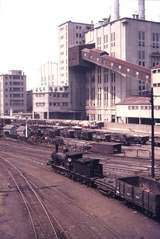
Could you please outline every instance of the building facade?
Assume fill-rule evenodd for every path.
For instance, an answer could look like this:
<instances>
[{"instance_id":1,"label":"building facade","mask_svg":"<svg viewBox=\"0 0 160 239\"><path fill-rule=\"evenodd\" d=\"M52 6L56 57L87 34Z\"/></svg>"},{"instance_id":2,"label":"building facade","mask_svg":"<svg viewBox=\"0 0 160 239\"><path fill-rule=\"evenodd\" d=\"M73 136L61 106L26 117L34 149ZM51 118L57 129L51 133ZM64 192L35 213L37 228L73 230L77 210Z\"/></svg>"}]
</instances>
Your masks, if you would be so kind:
<instances>
[{"instance_id":1,"label":"building facade","mask_svg":"<svg viewBox=\"0 0 160 239\"><path fill-rule=\"evenodd\" d=\"M149 21L135 17L133 18L123 18L110 22L103 21L99 22L99 25L89 30L85 35L85 43L95 43L95 48L107 52L109 55L143 67L150 68L160 63L160 23ZM134 96L144 96L146 91L150 86L145 80L137 79L128 74L124 75L121 75L115 71L105 69L96 65L88 75L86 83L86 90L87 94L86 105L86 111L89 120L99 120L113 122L116 120L116 105L127 97Z\"/></svg>"},{"instance_id":2,"label":"building facade","mask_svg":"<svg viewBox=\"0 0 160 239\"><path fill-rule=\"evenodd\" d=\"M140 123L146 124L150 124L151 122L151 103L150 92L146 92L147 97L131 97L127 98L123 101L116 105L116 114L117 122L122 123L133 123L142 124ZM154 113L155 123L160 123L160 65L158 65L152 68L152 81L153 93L154 109Z\"/></svg>"},{"instance_id":3,"label":"building facade","mask_svg":"<svg viewBox=\"0 0 160 239\"><path fill-rule=\"evenodd\" d=\"M25 112L26 112L26 75L20 70L11 70L6 74L0 75L0 114L1 116L8 115L12 115L12 113Z\"/></svg>"},{"instance_id":4,"label":"building facade","mask_svg":"<svg viewBox=\"0 0 160 239\"><path fill-rule=\"evenodd\" d=\"M60 87L42 87L36 88L33 92L33 114L34 118L46 119L61 118L65 118L69 117L71 112L70 99L69 89L67 86L64 86Z\"/></svg>"},{"instance_id":5,"label":"building facade","mask_svg":"<svg viewBox=\"0 0 160 239\"><path fill-rule=\"evenodd\" d=\"M57 86L58 84L58 63L48 62L44 64L43 64L40 69L41 86Z\"/></svg>"},{"instance_id":6,"label":"building facade","mask_svg":"<svg viewBox=\"0 0 160 239\"><path fill-rule=\"evenodd\" d=\"M81 45L85 44L85 32L86 32L94 26L91 24L81 23L69 21L68 21L60 25L59 26L58 30L59 32L59 80L59 85L68 85L69 83L69 75L68 56L68 49L71 47L78 46L76 45Z\"/></svg>"}]
</instances>

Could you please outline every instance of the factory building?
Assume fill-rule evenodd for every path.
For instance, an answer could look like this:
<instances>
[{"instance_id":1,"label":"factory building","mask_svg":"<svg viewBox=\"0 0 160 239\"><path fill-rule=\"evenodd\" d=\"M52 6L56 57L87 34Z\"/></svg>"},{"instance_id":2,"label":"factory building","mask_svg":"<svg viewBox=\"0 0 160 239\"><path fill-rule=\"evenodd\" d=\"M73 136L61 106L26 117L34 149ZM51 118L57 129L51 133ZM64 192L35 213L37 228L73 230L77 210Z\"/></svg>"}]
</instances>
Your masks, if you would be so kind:
<instances>
[{"instance_id":1,"label":"factory building","mask_svg":"<svg viewBox=\"0 0 160 239\"><path fill-rule=\"evenodd\" d=\"M85 43L87 44L91 43L95 44L95 52L99 50L102 52L98 54L104 54L104 52L115 59L120 59L124 61L126 66L128 62L143 68L150 69L160 63L160 23L145 20L145 0L138 0L138 14L134 14L132 18L120 18L119 13L119 0L114 0L113 16L109 19L104 19L97 24L95 26L85 33ZM77 72L71 63L70 70L70 79L71 85L78 89L79 88L78 84L84 84L82 89L85 89L84 95L82 100L85 104L84 109L86 118L90 120L113 122L121 121L116 114L116 106L121 102L123 102L131 97L136 97L145 96L146 92L150 89L150 81L133 75L128 72L121 74L116 70L113 70L110 66L108 69L97 63L94 62L90 64L89 68L77 68ZM75 106L75 98L73 94L70 95ZM90 57L93 57L93 50ZM85 76L85 85L83 80ZM78 80L77 74L80 78ZM73 54L71 52L72 57L73 59ZM73 88L72 92L74 92Z\"/></svg>"},{"instance_id":2,"label":"factory building","mask_svg":"<svg viewBox=\"0 0 160 239\"><path fill-rule=\"evenodd\" d=\"M87 32L93 25L91 24L81 23L69 21L59 25L58 29L59 35L59 80L58 84L61 85L68 85L69 83L69 72L68 57L69 55L68 50L71 46L72 47L79 45L83 45L85 42L85 32Z\"/></svg>"},{"instance_id":3,"label":"factory building","mask_svg":"<svg viewBox=\"0 0 160 239\"><path fill-rule=\"evenodd\" d=\"M8 115L12 115L13 113L26 112L26 75L20 70L12 70L5 74L0 75L0 115L3 116Z\"/></svg>"},{"instance_id":4,"label":"factory building","mask_svg":"<svg viewBox=\"0 0 160 239\"><path fill-rule=\"evenodd\" d=\"M34 118L47 119L51 119L56 118L61 119L70 118L74 117L72 115L70 104L70 101L69 88L66 86L57 87L59 86L55 87L37 87L33 92L33 116Z\"/></svg>"}]
</instances>

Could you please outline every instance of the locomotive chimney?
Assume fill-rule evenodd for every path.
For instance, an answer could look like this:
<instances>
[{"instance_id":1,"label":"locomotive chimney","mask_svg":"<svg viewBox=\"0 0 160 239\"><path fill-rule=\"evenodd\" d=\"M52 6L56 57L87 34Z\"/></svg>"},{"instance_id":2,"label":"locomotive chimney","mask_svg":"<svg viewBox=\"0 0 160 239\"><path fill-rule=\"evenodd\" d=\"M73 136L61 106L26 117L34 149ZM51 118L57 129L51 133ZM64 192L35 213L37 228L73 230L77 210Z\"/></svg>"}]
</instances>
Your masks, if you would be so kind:
<instances>
[{"instance_id":1,"label":"locomotive chimney","mask_svg":"<svg viewBox=\"0 0 160 239\"><path fill-rule=\"evenodd\" d=\"M119 19L119 0L113 0L112 10L111 19L113 21Z\"/></svg>"},{"instance_id":2,"label":"locomotive chimney","mask_svg":"<svg viewBox=\"0 0 160 239\"><path fill-rule=\"evenodd\" d=\"M139 19L145 20L145 0L138 0L138 7Z\"/></svg>"}]
</instances>

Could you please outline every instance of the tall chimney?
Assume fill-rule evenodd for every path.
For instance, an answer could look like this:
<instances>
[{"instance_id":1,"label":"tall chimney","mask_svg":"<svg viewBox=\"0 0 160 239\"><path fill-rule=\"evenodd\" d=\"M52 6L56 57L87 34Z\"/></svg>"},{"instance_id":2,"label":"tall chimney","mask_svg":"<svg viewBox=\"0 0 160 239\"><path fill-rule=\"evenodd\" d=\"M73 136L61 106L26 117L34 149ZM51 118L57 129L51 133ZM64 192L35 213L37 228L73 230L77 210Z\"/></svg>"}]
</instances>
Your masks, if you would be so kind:
<instances>
[{"instance_id":1,"label":"tall chimney","mask_svg":"<svg viewBox=\"0 0 160 239\"><path fill-rule=\"evenodd\" d=\"M112 10L111 19L113 21L119 19L120 15L119 17L119 0L113 0Z\"/></svg>"},{"instance_id":2,"label":"tall chimney","mask_svg":"<svg viewBox=\"0 0 160 239\"><path fill-rule=\"evenodd\" d=\"M145 0L138 0L138 7L139 19L141 19L145 20Z\"/></svg>"}]
</instances>

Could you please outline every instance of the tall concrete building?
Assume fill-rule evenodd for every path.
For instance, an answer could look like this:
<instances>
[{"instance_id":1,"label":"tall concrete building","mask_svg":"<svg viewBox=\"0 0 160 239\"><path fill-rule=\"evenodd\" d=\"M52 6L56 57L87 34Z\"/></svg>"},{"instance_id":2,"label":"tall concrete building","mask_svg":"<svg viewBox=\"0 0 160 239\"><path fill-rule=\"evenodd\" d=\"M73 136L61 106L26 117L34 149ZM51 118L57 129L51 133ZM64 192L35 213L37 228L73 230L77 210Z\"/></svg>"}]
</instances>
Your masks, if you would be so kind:
<instances>
[{"instance_id":1,"label":"tall concrete building","mask_svg":"<svg viewBox=\"0 0 160 239\"><path fill-rule=\"evenodd\" d=\"M43 64L40 69L41 86L57 86L58 84L58 63L48 62L44 64Z\"/></svg>"},{"instance_id":2,"label":"tall concrete building","mask_svg":"<svg viewBox=\"0 0 160 239\"><path fill-rule=\"evenodd\" d=\"M115 59L120 59L125 61L127 66L127 62L150 69L160 63L160 22L149 21L145 20L145 0L137 0L138 6L138 14L134 14L132 18L120 18L119 13L119 0L115 0L113 9L114 15L109 19L105 19L97 24L85 34L85 43L87 44L94 43L98 53L97 61L100 60L99 56L105 52ZM145 95L146 90L149 90L150 84L146 83L146 80L127 73L121 74L117 71L112 70L110 66L108 69L101 66L104 65L97 62L93 64L88 69L83 68L86 74L82 74L81 79L76 80L78 77L74 70L70 69L71 73L71 82L76 82L81 84L85 76L85 104L86 115L89 120L97 120L111 122L117 121L116 114L116 105L128 97L133 96L141 96ZM96 54L96 50L93 52L89 52L91 59ZM76 73L79 74L78 67ZM71 101L75 102L76 98ZM76 88L81 89L77 85Z\"/></svg>"},{"instance_id":3,"label":"tall concrete building","mask_svg":"<svg viewBox=\"0 0 160 239\"><path fill-rule=\"evenodd\" d=\"M150 87L150 82L147 83L146 79L131 74L130 70L136 68L134 66L127 70L124 74L120 74L119 71L123 66L127 67L127 63L135 64L138 67L151 69L160 63L160 23L158 22L149 21L145 20L145 0L138 0L138 14L132 16L134 18L119 18L119 0L114 0L114 20L105 19L97 24L85 34L85 43L88 44L95 43L95 49L91 50L82 50L80 54L84 60L86 55L89 66L84 67L79 61L79 68L73 64L73 53L71 58L70 73L70 80L74 86L73 93L75 89L80 89L83 84L83 97L80 96L80 100L85 102L85 111L87 119L92 120L97 120L111 122L117 121L118 119L116 115L116 104L131 96L144 96L146 92ZM113 58L113 63L111 58L110 61L111 64L108 68L103 66L103 55L108 55ZM122 60L122 66L119 60L119 69L114 69L114 65L118 59ZM78 91L77 94L72 97L71 96L72 102L76 102Z\"/></svg>"},{"instance_id":4,"label":"tall concrete building","mask_svg":"<svg viewBox=\"0 0 160 239\"><path fill-rule=\"evenodd\" d=\"M26 75L20 70L12 70L7 73L9 74L4 74L0 75L0 114L1 116L8 115L13 114L11 113L26 112Z\"/></svg>"},{"instance_id":5,"label":"tall concrete building","mask_svg":"<svg viewBox=\"0 0 160 239\"><path fill-rule=\"evenodd\" d=\"M71 46L72 47L79 45L83 45L85 42L85 32L92 28L93 25L91 24L81 23L69 21L68 21L60 25L59 26L59 85L68 85L69 83L69 77L68 58L68 50Z\"/></svg>"}]
</instances>

